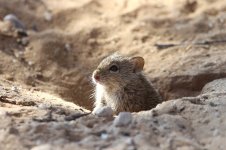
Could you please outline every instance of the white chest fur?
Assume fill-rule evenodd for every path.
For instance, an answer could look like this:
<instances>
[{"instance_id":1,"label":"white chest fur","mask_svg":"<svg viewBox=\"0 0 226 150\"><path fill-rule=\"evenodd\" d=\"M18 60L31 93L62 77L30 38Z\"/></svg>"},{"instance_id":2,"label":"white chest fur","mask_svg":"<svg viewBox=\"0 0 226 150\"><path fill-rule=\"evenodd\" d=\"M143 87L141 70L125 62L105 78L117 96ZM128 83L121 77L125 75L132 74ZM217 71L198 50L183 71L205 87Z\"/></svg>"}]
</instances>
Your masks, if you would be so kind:
<instances>
[{"instance_id":1,"label":"white chest fur","mask_svg":"<svg viewBox=\"0 0 226 150\"><path fill-rule=\"evenodd\" d=\"M112 92L109 92L104 88L105 87L99 84L96 84L96 91L95 93L96 103L101 102L99 101L104 100L107 106L111 107L113 109L117 108L120 102L120 97L119 93L111 91Z\"/></svg>"},{"instance_id":2,"label":"white chest fur","mask_svg":"<svg viewBox=\"0 0 226 150\"><path fill-rule=\"evenodd\" d=\"M97 83L96 86L95 93L95 97L96 101L101 101L103 99L104 95L104 87L101 85Z\"/></svg>"}]
</instances>

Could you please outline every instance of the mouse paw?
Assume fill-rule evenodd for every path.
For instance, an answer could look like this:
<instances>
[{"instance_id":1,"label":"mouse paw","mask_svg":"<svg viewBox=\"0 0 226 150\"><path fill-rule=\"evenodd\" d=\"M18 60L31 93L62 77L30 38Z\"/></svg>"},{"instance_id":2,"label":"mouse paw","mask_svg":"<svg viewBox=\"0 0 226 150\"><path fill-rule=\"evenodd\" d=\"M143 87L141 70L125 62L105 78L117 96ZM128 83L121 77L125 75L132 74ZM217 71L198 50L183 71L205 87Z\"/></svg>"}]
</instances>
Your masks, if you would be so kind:
<instances>
[{"instance_id":1,"label":"mouse paw","mask_svg":"<svg viewBox=\"0 0 226 150\"><path fill-rule=\"evenodd\" d=\"M98 116L99 117L112 117L113 115L113 111L111 107L103 106L105 107L95 107L93 111L92 112L93 114Z\"/></svg>"}]
</instances>

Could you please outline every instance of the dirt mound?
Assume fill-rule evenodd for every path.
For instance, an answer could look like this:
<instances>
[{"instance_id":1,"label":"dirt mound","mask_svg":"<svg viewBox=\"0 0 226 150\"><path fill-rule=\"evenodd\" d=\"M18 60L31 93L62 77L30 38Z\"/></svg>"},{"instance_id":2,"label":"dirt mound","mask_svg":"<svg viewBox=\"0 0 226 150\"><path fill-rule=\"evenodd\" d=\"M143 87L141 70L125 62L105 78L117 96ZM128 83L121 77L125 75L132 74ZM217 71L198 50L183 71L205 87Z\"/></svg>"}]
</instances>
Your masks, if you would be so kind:
<instances>
[{"instance_id":1,"label":"dirt mound","mask_svg":"<svg viewBox=\"0 0 226 150\"><path fill-rule=\"evenodd\" d=\"M149 111L145 111L131 114L131 121L125 126L116 126L114 123L115 118L107 118L97 117L93 115L88 111L72 103L63 100L55 96L46 93L33 90L28 90L22 87L18 84L1 79L0 92L0 117L2 121L0 125L0 148L7 150L25 150L30 149L34 150L45 149L61 149L68 150L76 148L81 149L163 149L223 149L224 145L224 141L226 136L225 132L225 103L226 93L219 89L219 85L225 90L225 80L217 80L207 85L209 89L215 89L215 91L194 97L185 97L180 99L167 101L160 104L155 108Z\"/></svg>"}]
</instances>

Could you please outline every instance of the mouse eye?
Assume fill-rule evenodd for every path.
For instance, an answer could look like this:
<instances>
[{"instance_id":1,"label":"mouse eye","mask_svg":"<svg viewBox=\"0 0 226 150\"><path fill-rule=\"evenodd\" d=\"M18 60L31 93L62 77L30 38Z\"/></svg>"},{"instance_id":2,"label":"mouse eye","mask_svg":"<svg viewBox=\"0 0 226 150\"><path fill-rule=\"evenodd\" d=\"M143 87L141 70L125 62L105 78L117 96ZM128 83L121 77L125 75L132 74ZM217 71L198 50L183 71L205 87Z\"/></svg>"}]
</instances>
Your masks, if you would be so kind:
<instances>
[{"instance_id":1,"label":"mouse eye","mask_svg":"<svg viewBox=\"0 0 226 150\"><path fill-rule=\"evenodd\" d=\"M110 72L118 72L119 68L117 67L119 66L113 65L109 68Z\"/></svg>"}]
</instances>

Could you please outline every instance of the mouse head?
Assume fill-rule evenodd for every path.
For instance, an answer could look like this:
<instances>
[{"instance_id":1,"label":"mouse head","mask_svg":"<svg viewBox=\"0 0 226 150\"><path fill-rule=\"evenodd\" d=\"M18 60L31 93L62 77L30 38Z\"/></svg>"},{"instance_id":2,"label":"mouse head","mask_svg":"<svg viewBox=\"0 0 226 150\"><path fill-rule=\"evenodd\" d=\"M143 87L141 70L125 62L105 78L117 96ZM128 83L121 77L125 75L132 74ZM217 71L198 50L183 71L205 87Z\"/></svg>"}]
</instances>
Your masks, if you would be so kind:
<instances>
[{"instance_id":1,"label":"mouse head","mask_svg":"<svg viewBox=\"0 0 226 150\"><path fill-rule=\"evenodd\" d=\"M132 80L136 78L137 74L141 72L143 69L144 63L144 59L141 57L133 57L131 58L122 56L117 54L114 54L108 57L103 60L102 61L97 68L93 73L92 78L95 84L96 83L97 83L109 88L119 88L125 85Z\"/></svg>"}]
</instances>

